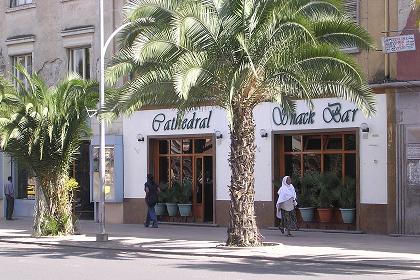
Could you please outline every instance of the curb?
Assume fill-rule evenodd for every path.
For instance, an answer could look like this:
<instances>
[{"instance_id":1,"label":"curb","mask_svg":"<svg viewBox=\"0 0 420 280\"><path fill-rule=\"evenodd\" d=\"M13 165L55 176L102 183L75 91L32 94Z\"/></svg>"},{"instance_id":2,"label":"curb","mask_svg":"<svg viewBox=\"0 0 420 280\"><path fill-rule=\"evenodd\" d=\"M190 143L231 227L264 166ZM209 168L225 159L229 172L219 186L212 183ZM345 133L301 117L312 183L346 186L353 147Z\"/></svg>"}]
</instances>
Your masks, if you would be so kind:
<instances>
[{"instance_id":1,"label":"curb","mask_svg":"<svg viewBox=\"0 0 420 280\"><path fill-rule=\"evenodd\" d=\"M103 250L126 252L133 252L163 255L183 256L214 257L222 258L243 259L261 260L274 261L285 261L297 263L326 264L357 267L378 268L409 271L420 271L420 267L410 267L398 265L380 264L376 264L359 262L327 260L303 259L299 259L287 257L252 256L242 256L231 254L198 253L184 252L174 252L162 250L154 251L153 249L137 248L108 247L94 246L85 246L73 244L53 244L46 242L20 241L0 239L0 243L21 244L26 244L43 246L75 248ZM238 250L244 250L239 248L238 248Z\"/></svg>"}]
</instances>

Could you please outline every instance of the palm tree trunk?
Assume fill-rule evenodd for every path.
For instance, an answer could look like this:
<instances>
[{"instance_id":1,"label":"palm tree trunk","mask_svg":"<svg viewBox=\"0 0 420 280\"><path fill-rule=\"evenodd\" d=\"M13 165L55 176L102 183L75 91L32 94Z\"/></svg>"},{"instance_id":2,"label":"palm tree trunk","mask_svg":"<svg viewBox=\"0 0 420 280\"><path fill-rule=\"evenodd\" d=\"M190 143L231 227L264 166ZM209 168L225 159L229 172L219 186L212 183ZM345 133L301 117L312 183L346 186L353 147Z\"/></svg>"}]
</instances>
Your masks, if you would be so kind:
<instances>
[{"instance_id":1,"label":"palm tree trunk","mask_svg":"<svg viewBox=\"0 0 420 280\"><path fill-rule=\"evenodd\" d=\"M240 105L233 108L233 114L234 117L231 129L231 151L229 159L232 174L231 174L230 197L231 195L230 208L230 216L227 245L232 246L244 247L249 246L261 246L262 239L257 226L254 205L254 198L255 194L254 187L255 145L255 126L252 108Z\"/></svg>"},{"instance_id":2,"label":"palm tree trunk","mask_svg":"<svg viewBox=\"0 0 420 280\"><path fill-rule=\"evenodd\" d=\"M37 236L46 235L56 235L61 234L66 235L75 233L72 209L71 196L70 191L65 188L65 175L51 176L49 174L45 176L38 176L35 210L35 215L33 229L34 230L33 235Z\"/></svg>"},{"instance_id":3,"label":"palm tree trunk","mask_svg":"<svg viewBox=\"0 0 420 280\"><path fill-rule=\"evenodd\" d=\"M42 236L42 231L41 226L43 219L44 221L44 216L46 207L47 203L46 205L44 194L41 187L40 180L37 178L35 186L35 204L34 215L33 232L33 236L37 237Z\"/></svg>"}]
</instances>

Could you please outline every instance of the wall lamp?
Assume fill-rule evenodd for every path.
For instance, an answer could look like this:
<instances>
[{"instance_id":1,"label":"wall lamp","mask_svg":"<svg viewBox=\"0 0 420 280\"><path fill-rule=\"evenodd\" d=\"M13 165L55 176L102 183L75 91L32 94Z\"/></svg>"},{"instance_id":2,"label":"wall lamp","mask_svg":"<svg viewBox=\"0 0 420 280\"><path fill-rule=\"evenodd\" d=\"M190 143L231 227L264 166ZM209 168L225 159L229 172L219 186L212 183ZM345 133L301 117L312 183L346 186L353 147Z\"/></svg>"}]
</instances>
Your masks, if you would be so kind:
<instances>
[{"instance_id":1,"label":"wall lamp","mask_svg":"<svg viewBox=\"0 0 420 280\"><path fill-rule=\"evenodd\" d=\"M360 126L361 131L362 133L362 137L363 139L367 139L368 138L368 134L370 130L368 124L366 123L362 123Z\"/></svg>"},{"instance_id":2,"label":"wall lamp","mask_svg":"<svg viewBox=\"0 0 420 280\"><path fill-rule=\"evenodd\" d=\"M144 142L144 140L145 140L143 135L141 134L137 134L137 141L140 142Z\"/></svg>"},{"instance_id":3,"label":"wall lamp","mask_svg":"<svg viewBox=\"0 0 420 280\"><path fill-rule=\"evenodd\" d=\"M222 139L223 138L223 134L219 131L215 131L215 135L216 139Z\"/></svg>"},{"instance_id":4,"label":"wall lamp","mask_svg":"<svg viewBox=\"0 0 420 280\"><path fill-rule=\"evenodd\" d=\"M260 136L263 138L267 138L268 137L268 133L265 129L261 129L260 132Z\"/></svg>"}]
</instances>

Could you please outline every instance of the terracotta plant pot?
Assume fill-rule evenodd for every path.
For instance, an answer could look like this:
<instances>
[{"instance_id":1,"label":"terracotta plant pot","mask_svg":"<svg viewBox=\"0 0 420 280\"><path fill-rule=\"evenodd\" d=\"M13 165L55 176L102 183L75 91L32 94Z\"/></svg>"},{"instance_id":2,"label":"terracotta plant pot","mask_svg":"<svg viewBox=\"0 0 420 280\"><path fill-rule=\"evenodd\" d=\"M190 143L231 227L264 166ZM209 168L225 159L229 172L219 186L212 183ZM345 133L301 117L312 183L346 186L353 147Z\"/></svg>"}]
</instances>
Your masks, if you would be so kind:
<instances>
[{"instance_id":1,"label":"terracotta plant pot","mask_svg":"<svg viewBox=\"0 0 420 280\"><path fill-rule=\"evenodd\" d=\"M332 215L332 208L317 208L318 213L320 222L323 223L327 223L331 221Z\"/></svg>"}]
</instances>

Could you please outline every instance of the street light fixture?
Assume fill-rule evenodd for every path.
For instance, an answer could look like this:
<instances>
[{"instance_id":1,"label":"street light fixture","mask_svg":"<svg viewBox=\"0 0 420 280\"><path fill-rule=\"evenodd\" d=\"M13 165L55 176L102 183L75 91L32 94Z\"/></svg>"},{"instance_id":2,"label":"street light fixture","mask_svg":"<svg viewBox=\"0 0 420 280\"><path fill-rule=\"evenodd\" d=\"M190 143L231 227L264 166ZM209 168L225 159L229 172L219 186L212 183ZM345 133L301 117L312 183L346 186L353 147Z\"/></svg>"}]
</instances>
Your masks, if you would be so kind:
<instances>
[{"instance_id":1,"label":"street light fixture","mask_svg":"<svg viewBox=\"0 0 420 280\"><path fill-rule=\"evenodd\" d=\"M98 119L99 123L100 141L100 153L99 174L100 180L99 184L100 188L99 215L100 231L96 236L96 241L108 241L108 235L105 230L105 123L99 115ZM106 51L110 43L115 36L119 32L129 24L129 22L121 26L114 31L109 37L104 45L104 0L100 0L100 109L104 108L105 102L105 57Z\"/></svg>"}]
</instances>

